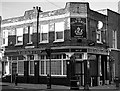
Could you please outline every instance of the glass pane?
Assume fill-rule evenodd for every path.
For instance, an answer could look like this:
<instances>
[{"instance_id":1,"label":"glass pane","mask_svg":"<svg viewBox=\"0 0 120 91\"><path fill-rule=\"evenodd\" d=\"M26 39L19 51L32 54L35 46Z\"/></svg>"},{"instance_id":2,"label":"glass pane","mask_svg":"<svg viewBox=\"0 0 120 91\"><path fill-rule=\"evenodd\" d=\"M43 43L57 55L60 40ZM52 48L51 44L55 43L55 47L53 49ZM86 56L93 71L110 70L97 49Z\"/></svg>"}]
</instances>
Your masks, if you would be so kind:
<instances>
[{"instance_id":1,"label":"glass pane","mask_svg":"<svg viewBox=\"0 0 120 91\"><path fill-rule=\"evenodd\" d=\"M63 39L63 31L59 32L56 32L56 39Z\"/></svg>"},{"instance_id":2,"label":"glass pane","mask_svg":"<svg viewBox=\"0 0 120 91\"><path fill-rule=\"evenodd\" d=\"M64 22L57 22L59 23L55 23L55 31L64 31Z\"/></svg>"},{"instance_id":3,"label":"glass pane","mask_svg":"<svg viewBox=\"0 0 120 91\"><path fill-rule=\"evenodd\" d=\"M63 64L63 75L66 75L67 71L66 65L66 61L64 59Z\"/></svg>"},{"instance_id":4,"label":"glass pane","mask_svg":"<svg viewBox=\"0 0 120 91\"><path fill-rule=\"evenodd\" d=\"M49 74L50 70L48 69L50 69L49 65L49 61L46 61L46 74Z\"/></svg>"},{"instance_id":5,"label":"glass pane","mask_svg":"<svg viewBox=\"0 0 120 91\"><path fill-rule=\"evenodd\" d=\"M41 33L48 33L48 24L44 25L41 25Z\"/></svg>"},{"instance_id":6,"label":"glass pane","mask_svg":"<svg viewBox=\"0 0 120 91\"><path fill-rule=\"evenodd\" d=\"M3 44L5 44L5 38L3 38Z\"/></svg>"},{"instance_id":7,"label":"glass pane","mask_svg":"<svg viewBox=\"0 0 120 91\"><path fill-rule=\"evenodd\" d=\"M34 74L34 61L30 61L30 74Z\"/></svg>"},{"instance_id":8,"label":"glass pane","mask_svg":"<svg viewBox=\"0 0 120 91\"><path fill-rule=\"evenodd\" d=\"M47 34L49 33L42 33L42 41L48 40L47 39Z\"/></svg>"},{"instance_id":9,"label":"glass pane","mask_svg":"<svg viewBox=\"0 0 120 91\"><path fill-rule=\"evenodd\" d=\"M21 36L17 36L17 43L22 43L23 39L23 37Z\"/></svg>"},{"instance_id":10,"label":"glass pane","mask_svg":"<svg viewBox=\"0 0 120 91\"><path fill-rule=\"evenodd\" d=\"M18 74L24 74L24 61L18 61Z\"/></svg>"},{"instance_id":11,"label":"glass pane","mask_svg":"<svg viewBox=\"0 0 120 91\"><path fill-rule=\"evenodd\" d=\"M17 31L17 36L22 36L23 34L23 28L18 28Z\"/></svg>"},{"instance_id":12,"label":"glass pane","mask_svg":"<svg viewBox=\"0 0 120 91\"><path fill-rule=\"evenodd\" d=\"M44 61L41 61L41 74L44 74Z\"/></svg>"}]
</instances>

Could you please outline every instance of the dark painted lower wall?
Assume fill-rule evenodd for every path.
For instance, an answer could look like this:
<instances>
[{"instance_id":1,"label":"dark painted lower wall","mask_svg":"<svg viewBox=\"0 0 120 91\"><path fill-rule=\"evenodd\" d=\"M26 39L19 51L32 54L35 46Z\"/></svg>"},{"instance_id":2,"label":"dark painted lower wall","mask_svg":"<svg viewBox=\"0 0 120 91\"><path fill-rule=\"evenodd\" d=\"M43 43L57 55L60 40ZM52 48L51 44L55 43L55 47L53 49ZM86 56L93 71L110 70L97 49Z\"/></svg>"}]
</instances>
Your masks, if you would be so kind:
<instances>
[{"instance_id":1,"label":"dark painted lower wall","mask_svg":"<svg viewBox=\"0 0 120 91\"><path fill-rule=\"evenodd\" d=\"M39 78L38 81L39 79L38 83L35 82L35 77L33 76L28 76L27 82L26 81L26 77L22 76L18 76L18 83L28 83L39 84L47 84L48 80L46 76L39 76ZM52 77L51 82L53 83L51 84L58 85L66 85L66 86L70 85L70 83L69 79L68 79L65 77ZM11 82L11 76L8 76L4 78L1 80L4 82Z\"/></svg>"}]
</instances>

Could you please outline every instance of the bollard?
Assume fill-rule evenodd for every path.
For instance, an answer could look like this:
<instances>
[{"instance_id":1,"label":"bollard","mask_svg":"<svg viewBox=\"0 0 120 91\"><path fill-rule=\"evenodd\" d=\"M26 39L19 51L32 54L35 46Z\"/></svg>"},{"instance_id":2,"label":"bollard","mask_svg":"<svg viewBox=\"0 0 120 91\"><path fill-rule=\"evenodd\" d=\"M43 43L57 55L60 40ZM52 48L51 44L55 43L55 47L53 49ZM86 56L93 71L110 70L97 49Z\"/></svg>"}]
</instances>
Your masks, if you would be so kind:
<instances>
[{"instance_id":1,"label":"bollard","mask_svg":"<svg viewBox=\"0 0 120 91\"><path fill-rule=\"evenodd\" d=\"M51 81L49 73L47 76L47 89L51 89Z\"/></svg>"},{"instance_id":2,"label":"bollard","mask_svg":"<svg viewBox=\"0 0 120 91\"><path fill-rule=\"evenodd\" d=\"M18 82L18 74L16 72L15 77L15 86L17 86Z\"/></svg>"}]
</instances>

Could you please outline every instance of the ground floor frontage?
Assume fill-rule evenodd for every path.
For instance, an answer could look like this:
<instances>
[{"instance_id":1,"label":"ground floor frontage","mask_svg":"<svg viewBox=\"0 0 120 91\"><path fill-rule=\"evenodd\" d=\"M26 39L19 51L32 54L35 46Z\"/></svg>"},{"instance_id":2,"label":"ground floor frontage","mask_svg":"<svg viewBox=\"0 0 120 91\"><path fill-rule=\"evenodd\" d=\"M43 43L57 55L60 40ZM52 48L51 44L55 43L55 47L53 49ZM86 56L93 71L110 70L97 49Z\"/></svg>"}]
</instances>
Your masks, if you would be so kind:
<instances>
[{"instance_id":1,"label":"ground floor frontage","mask_svg":"<svg viewBox=\"0 0 120 91\"><path fill-rule=\"evenodd\" d=\"M101 48L85 47L72 46L68 47L51 47L52 50L51 57L49 58L45 51L43 51L39 49L28 49L24 50L10 51L6 52L7 61L8 61L7 65L9 66L9 80L10 82L14 82L16 72L18 75L18 82L27 83L48 83L47 75L51 73L52 84L66 85L70 85L72 76L73 77L77 77L74 79L77 80L77 84L80 86L84 86L87 82L89 85L90 86L96 86L110 83L110 74L111 76L110 68L110 64L108 52L106 49Z\"/></svg>"}]
</instances>

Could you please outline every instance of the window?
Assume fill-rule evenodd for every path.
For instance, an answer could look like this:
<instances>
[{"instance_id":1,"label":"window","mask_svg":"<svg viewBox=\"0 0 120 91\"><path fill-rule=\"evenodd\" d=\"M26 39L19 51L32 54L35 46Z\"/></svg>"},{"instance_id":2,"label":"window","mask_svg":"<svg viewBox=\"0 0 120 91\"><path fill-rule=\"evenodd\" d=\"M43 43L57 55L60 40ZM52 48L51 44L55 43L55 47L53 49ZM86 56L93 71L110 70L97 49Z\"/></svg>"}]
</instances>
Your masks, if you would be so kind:
<instances>
[{"instance_id":1,"label":"window","mask_svg":"<svg viewBox=\"0 0 120 91\"><path fill-rule=\"evenodd\" d=\"M56 60L52 61L51 62L51 74L54 75L62 75L61 68L61 61L56 61L58 60L54 61ZM49 64L49 61L47 61L46 64L46 71L48 75L50 71L49 66L50 68Z\"/></svg>"},{"instance_id":2,"label":"window","mask_svg":"<svg viewBox=\"0 0 120 91\"><path fill-rule=\"evenodd\" d=\"M60 41L64 41L64 22L57 22L59 23L55 23L55 41L60 42Z\"/></svg>"},{"instance_id":3,"label":"window","mask_svg":"<svg viewBox=\"0 0 120 91\"><path fill-rule=\"evenodd\" d=\"M67 71L66 62L66 60L63 60L63 75L66 75Z\"/></svg>"},{"instance_id":4,"label":"window","mask_svg":"<svg viewBox=\"0 0 120 91\"><path fill-rule=\"evenodd\" d=\"M29 55L27 56L28 60L34 60L34 55Z\"/></svg>"},{"instance_id":5,"label":"window","mask_svg":"<svg viewBox=\"0 0 120 91\"><path fill-rule=\"evenodd\" d=\"M67 71L66 66L66 61L67 60L63 59L63 55L61 54L54 54L56 55L52 55L51 60L51 75L58 76L66 76L66 69ZM39 70L40 75L45 75L49 74L50 70L50 60L46 58L48 57L45 55L40 55L40 60L41 58Z\"/></svg>"},{"instance_id":6,"label":"window","mask_svg":"<svg viewBox=\"0 0 120 91\"><path fill-rule=\"evenodd\" d=\"M113 31L113 42L112 46L113 48L117 48L117 31Z\"/></svg>"},{"instance_id":7,"label":"window","mask_svg":"<svg viewBox=\"0 0 120 91\"><path fill-rule=\"evenodd\" d=\"M44 67L44 61L41 61L41 66L40 64L41 70L41 74L45 75L43 74L45 74Z\"/></svg>"},{"instance_id":8,"label":"window","mask_svg":"<svg viewBox=\"0 0 120 91\"><path fill-rule=\"evenodd\" d=\"M101 38L101 31L99 30L97 30L97 36L96 34L97 39L97 43L102 43Z\"/></svg>"},{"instance_id":9,"label":"window","mask_svg":"<svg viewBox=\"0 0 120 91\"><path fill-rule=\"evenodd\" d=\"M7 46L8 44L8 30L3 30L3 46Z\"/></svg>"},{"instance_id":10,"label":"window","mask_svg":"<svg viewBox=\"0 0 120 91\"><path fill-rule=\"evenodd\" d=\"M16 31L16 36L17 40L16 38L16 44L23 44L23 28L18 28Z\"/></svg>"},{"instance_id":11,"label":"window","mask_svg":"<svg viewBox=\"0 0 120 91\"><path fill-rule=\"evenodd\" d=\"M29 26L28 27L28 43L32 43L32 38L33 28Z\"/></svg>"},{"instance_id":12,"label":"window","mask_svg":"<svg viewBox=\"0 0 120 91\"><path fill-rule=\"evenodd\" d=\"M18 61L18 74L19 74L23 75L24 73L24 61Z\"/></svg>"},{"instance_id":13,"label":"window","mask_svg":"<svg viewBox=\"0 0 120 91\"><path fill-rule=\"evenodd\" d=\"M40 40L40 42L43 43L48 43L48 33L49 29L48 24L44 25L41 25Z\"/></svg>"},{"instance_id":14,"label":"window","mask_svg":"<svg viewBox=\"0 0 120 91\"><path fill-rule=\"evenodd\" d=\"M34 73L34 61L30 61L29 63L30 69L29 73L30 71L30 75L33 75Z\"/></svg>"}]
</instances>

